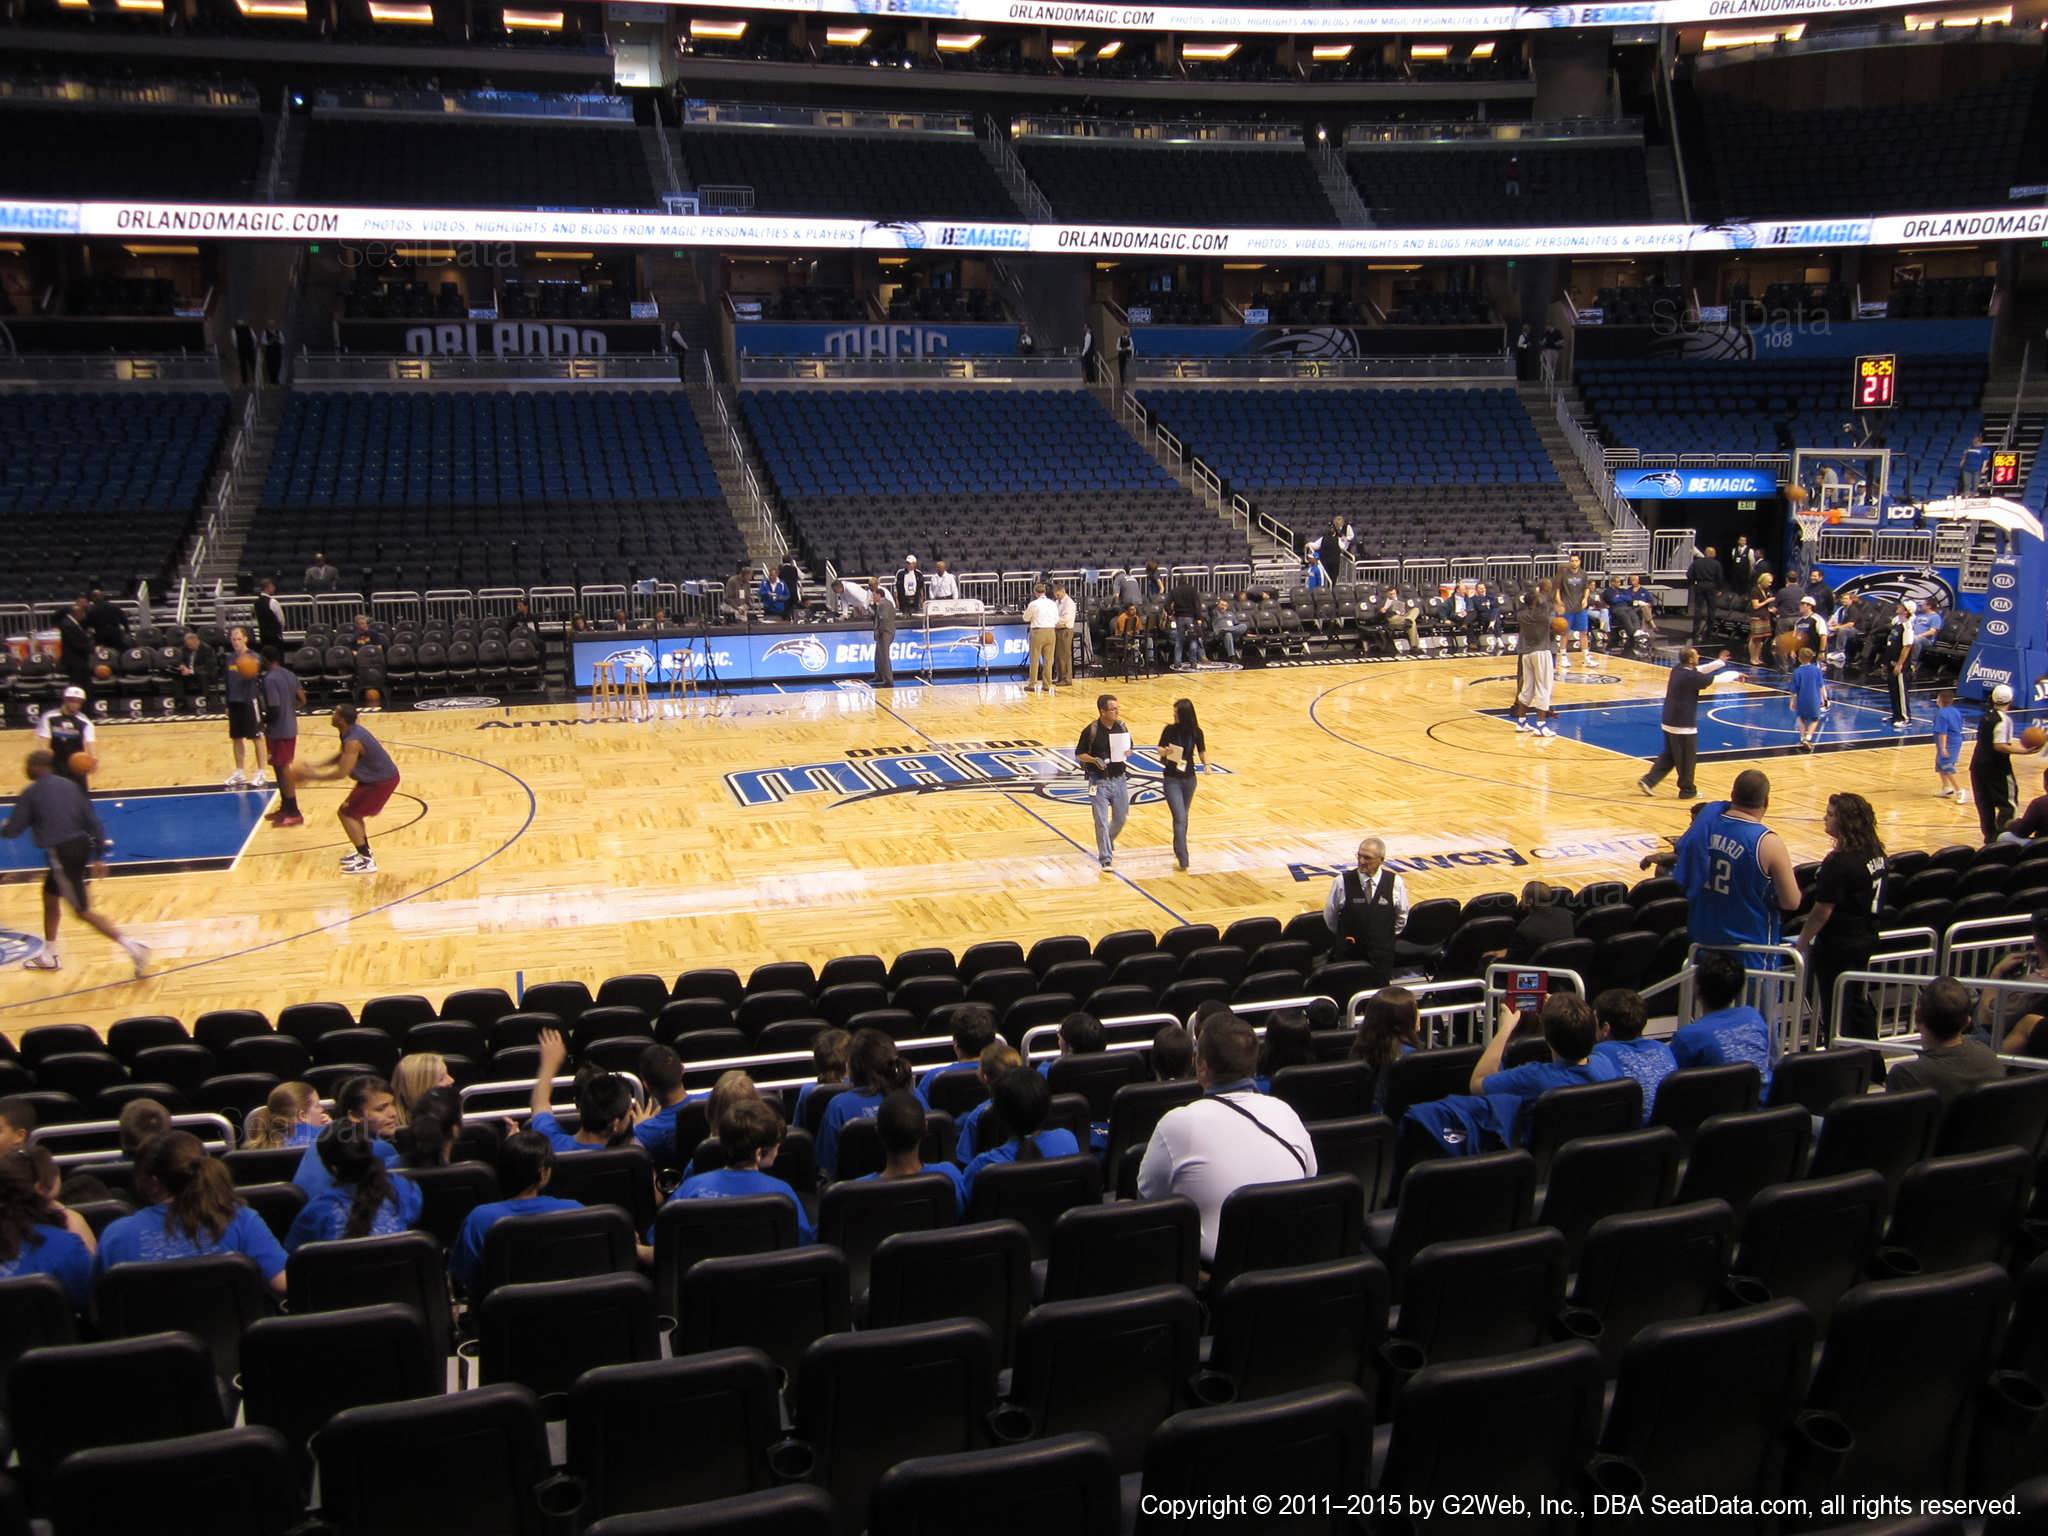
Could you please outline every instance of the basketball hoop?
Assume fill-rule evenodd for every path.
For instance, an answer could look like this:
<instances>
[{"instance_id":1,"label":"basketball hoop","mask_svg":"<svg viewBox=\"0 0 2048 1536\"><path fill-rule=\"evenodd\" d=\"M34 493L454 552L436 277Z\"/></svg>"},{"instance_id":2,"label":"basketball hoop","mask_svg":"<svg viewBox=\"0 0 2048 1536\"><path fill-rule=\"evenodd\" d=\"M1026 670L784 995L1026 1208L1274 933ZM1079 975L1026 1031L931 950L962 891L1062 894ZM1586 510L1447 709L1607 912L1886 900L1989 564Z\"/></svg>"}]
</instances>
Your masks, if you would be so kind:
<instances>
[{"instance_id":1,"label":"basketball hoop","mask_svg":"<svg viewBox=\"0 0 2048 1536\"><path fill-rule=\"evenodd\" d=\"M1799 530L1802 543L1809 545L1811 557L1818 558L1818 540L1825 521L1823 514L1812 512L1801 512L1793 514L1793 521Z\"/></svg>"}]
</instances>

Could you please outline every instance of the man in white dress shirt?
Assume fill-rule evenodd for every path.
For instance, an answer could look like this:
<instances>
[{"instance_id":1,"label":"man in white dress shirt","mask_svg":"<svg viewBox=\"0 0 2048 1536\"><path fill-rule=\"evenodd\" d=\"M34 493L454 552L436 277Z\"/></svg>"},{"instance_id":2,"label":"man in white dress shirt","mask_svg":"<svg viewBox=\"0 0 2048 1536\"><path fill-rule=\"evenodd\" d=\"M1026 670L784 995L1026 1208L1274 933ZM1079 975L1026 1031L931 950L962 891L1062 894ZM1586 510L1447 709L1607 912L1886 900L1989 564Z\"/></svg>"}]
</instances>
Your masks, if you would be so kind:
<instances>
[{"instance_id":1,"label":"man in white dress shirt","mask_svg":"<svg viewBox=\"0 0 2048 1536\"><path fill-rule=\"evenodd\" d=\"M1324 921L1338 940L1339 957L1365 960L1374 970L1373 987L1389 984L1396 954L1395 943L1405 924L1411 903L1401 874L1385 869L1386 851L1382 839L1369 836L1358 845L1355 868L1336 876L1325 899Z\"/></svg>"},{"instance_id":2,"label":"man in white dress shirt","mask_svg":"<svg viewBox=\"0 0 2048 1536\"><path fill-rule=\"evenodd\" d=\"M1058 606L1049 595L1044 583L1035 586L1035 596L1025 607L1024 616L1029 632L1029 646L1027 670L1027 691L1036 691L1041 683L1048 694L1053 691L1056 632L1059 614Z\"/></svg>"},{"instance_id":3,"label":"man in white dress shirt","mask_svg":"<svg viewBox=\"0 0 2048 1536\"><path fill-rule=\"evenodd\" d=\"M941 558L936 561L934 571L925 579L925 596L927 601L957 599L959 595L957 579L949 570L947 561Z\"/></svg>"},{"instance_id":4,"label":"man in white dress shirt","mask_svg":"<svg viewBox=\"0 0 2048 1536\"><path fill-rule=\"evenodd\" d=\"M1077 605L1062 583L1055 583L1051 594L1057 608L1053 662L1055 684L1070 685L1073 681L1073 653L1077 612Z\"/></svg>"},{"instance_id":5,"label":"man in white dress shirt","mask_svg":"<svg viewBox=\"0 0 2048 1536\"><path fill-rule=\"evenodd\" d=\"M1254 1084L1259 1042L1250 1023L1238 1016L1209 1020L1198 1039L1196 1073L1204 1098L1171 1110L1161 1118L1145 1151L1138 1174L1138 1193L1145 1200L1181 1195L1191 1199L1200 1212L1202 1262L1214 1263L1222 1206L1230 1194L1247 1185L1309 1179L1319 1172L1313 1142L1298 1113L1283 1101L1258 1093Z\"/></svg>"}]
</instances>

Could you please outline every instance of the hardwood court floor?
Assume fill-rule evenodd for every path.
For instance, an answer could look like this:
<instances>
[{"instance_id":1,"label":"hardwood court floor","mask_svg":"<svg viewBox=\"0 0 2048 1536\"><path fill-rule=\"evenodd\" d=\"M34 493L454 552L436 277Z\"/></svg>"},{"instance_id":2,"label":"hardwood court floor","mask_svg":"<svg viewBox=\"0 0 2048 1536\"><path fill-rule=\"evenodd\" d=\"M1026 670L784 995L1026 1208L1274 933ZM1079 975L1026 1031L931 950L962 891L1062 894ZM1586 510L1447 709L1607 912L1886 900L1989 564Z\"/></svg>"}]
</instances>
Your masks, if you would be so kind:
<instances>
[{"instance_id":1,"label":"hardwood court floor","mask_svg":"<svg viewBox=\"0 0 2048 1536\"><path fill-rule=\"evenodd\" d=\"M1362 834L1383 835L1417 900L1517 887L1525 878L1634 880L1639 857L1687 819L1668 780L1654 801L1636 789L1643 762L1575 739L1531 740L1484 711L1512 702L1512 657L1217 671L1106 684L1087 679L1053 699L1027 696L1013 683L901 688L878 695L859 685L681 705L646 723L592 722L588 705L400 713L366 717L403 770L403 789L374 827L378 875L339 874L338 785L308 786L303 829L260 829L232 871L111 878L94 886L100 906L154 949L157 975L135 983L117 950L67 918L59 973L0 970L0 1031L65 1020L102 1026L121 1016L335 1000L544 980L756 963L987 940L1288 914L1321 904L1329 868L1347 863ZM1193 811L1193 869L1175 870L1163 803L1135 806L1112 875L1097 869L1088 807L1045 793L1037 782L859 795L864 786L937 775L952 779L1047 767L1021 742L1071 750L1102 686L1117 690L1140 747L1153 743L1179 695L1196 700L1218 769L1203 778ZM1776 790L1771 819L1801 861L1826 851L1819 820L1827 793L1851 788L1873 799L1887 843L1904 847L1976 840L1975 815L1937 798L1927 744L1869 748L1766 761ZM230 765L220 721L112 727L102 732L99 798L142 787L219 783ZM1663 671L1634 661L1601 661L1597 686L1575 668L1557 690L1560 704L1661 697ZM819 764L841 787L767 799L749 771ZM39 886L0 884L0 928L40 934ZM332 728L315 716L303 721L302 756L326 755ZM1741 762L1703 765L1702 794L1723 794Z\"/></svg>"}]
</instances>

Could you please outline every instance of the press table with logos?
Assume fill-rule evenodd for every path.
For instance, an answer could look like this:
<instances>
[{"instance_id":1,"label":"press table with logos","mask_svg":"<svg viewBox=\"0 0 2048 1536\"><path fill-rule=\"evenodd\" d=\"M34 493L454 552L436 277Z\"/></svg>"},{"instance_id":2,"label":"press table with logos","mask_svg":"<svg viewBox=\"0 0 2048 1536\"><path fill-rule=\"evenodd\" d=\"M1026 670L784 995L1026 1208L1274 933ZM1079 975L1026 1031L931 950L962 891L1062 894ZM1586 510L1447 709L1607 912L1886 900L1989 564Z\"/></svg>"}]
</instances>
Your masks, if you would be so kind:
<instances>
[{"instance_id":1,"label":"press table with logos","mask_svg":"<svg viewBox=\"0 0 2048 1536\"><path fill-rule=\"evenodd\" d=\"M650 688L659 689L681 679L694 679L699 686L798 683L872 677L874 670L873 624L869 618L853 618L823 623L722 624L575 635L571 644L574 682L579 694L591 690L595 666L608 661L616 668L642 667ZM1028 660L1028 631L1020 615L988 613L980 616L901 614L891 652L892 666L899 675L962 675L1024 669Z\"/></svg>"}]
</instances>

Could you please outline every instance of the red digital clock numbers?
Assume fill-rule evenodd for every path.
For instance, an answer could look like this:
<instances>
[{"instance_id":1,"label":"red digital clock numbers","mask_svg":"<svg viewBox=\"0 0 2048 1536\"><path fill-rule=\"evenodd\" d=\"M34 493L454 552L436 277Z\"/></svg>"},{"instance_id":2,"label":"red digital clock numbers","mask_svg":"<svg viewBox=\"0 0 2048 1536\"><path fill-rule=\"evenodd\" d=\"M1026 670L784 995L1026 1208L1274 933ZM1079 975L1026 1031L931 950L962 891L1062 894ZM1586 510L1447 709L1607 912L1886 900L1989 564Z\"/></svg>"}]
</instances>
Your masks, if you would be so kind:
<instances>
[{"instance_id":1,"label":"red digital clock numbers","mask_svg":"<svg viewBox=\"0 0 2048 1536\"><path fill-rule=\"evenodd\" d=\"M1859 410L1890 409L1894 404L1897 367L1896 355L1874 355L1857 357L1853 407Z\"/></svg>"}]
</instances>

